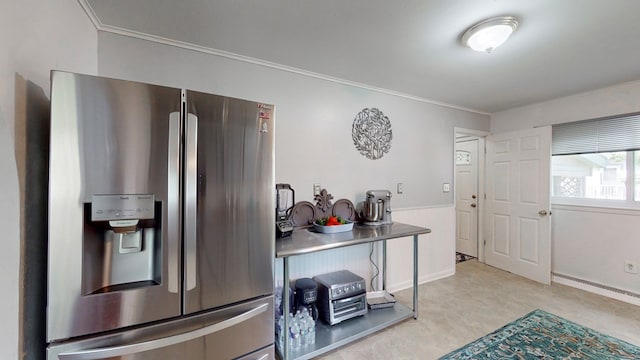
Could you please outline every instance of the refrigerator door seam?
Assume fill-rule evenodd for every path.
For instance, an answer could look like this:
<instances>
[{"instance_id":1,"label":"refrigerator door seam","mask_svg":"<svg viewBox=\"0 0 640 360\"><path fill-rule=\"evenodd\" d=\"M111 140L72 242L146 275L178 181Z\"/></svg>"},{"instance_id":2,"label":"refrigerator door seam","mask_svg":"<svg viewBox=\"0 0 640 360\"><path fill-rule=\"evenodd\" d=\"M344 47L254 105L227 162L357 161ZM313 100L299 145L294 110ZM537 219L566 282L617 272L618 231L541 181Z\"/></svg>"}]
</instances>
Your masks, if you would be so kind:
<instances>
[{"instance_id":1,"label":"refrigerator door seam","mask_svg":"<svg viewBox=\"0 0 640 360\"><path fill-rule=\"evenodd\" d=\"M185 342L212 334L223 330L248 320L265 312L269 307L269 303L264 303L256 307L226 320L195 330L167 337L131 344L111 347L91 349L73 352L60 353L57 357L61 360L95 360L128 355L150 350L158 349Z\"/></svg>"}]
</instances>

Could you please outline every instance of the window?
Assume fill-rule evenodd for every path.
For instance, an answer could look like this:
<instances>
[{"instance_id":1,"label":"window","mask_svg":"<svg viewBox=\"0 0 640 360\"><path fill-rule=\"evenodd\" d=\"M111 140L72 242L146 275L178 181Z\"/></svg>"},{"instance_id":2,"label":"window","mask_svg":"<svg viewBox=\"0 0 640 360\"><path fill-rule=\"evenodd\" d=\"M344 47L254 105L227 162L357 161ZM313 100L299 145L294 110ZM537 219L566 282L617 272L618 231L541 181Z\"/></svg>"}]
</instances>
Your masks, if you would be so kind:
<instances>
[{"instance_id":1,"label":"window","mask_svg":"<svg viewBox=\"0 0 640 360\"><path fill-rule=\"evenodd\" d=\"M623 116L557 125L553 126L553 155L551 163L552 183L551 195L554 203L599 206L630 207L640 208L640 114Z\"/></svg>"},{"instance_id":2,"label":"window","mask_svg":"<svg viewBox=\"0 0 640 360\"><path fill-rule=\"evenodd\" d=\"M603 153L552 156L552 196L558 198L617 200L627 201L627 193L640 195L640 188L631 193L626 190L634 188L633 184L628 184L628 170L633 171L636 167L640 167L640 153L636 157L634 152L611 152ZM633 159L638 166L629 166L628 162ZM640 173L633 178L637 179L636 183L640 183ZM634 195L634 200L640 197Z\"/></svg>"}]
</instances>

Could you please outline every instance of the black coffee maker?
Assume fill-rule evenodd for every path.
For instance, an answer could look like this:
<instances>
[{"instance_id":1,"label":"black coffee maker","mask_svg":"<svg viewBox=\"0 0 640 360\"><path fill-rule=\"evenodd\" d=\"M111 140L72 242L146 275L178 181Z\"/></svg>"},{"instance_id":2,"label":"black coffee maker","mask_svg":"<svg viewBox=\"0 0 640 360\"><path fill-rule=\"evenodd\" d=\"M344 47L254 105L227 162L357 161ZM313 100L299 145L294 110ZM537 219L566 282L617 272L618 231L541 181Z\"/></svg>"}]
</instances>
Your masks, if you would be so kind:
<instances>
[{"instance_id":1,"label":"black coffee maker","mask_svg":"<svg viewBox=\"0 0 640 360\"><path fill-rule=\"evenodd\" d=\"M295 310L302 310L302 308L306 308L314 320L317 320L318 316L318 311L316 306L317 294L317 284L313 279L309 278L300 278L295 281Z\"/></svg>"}]
</instances>

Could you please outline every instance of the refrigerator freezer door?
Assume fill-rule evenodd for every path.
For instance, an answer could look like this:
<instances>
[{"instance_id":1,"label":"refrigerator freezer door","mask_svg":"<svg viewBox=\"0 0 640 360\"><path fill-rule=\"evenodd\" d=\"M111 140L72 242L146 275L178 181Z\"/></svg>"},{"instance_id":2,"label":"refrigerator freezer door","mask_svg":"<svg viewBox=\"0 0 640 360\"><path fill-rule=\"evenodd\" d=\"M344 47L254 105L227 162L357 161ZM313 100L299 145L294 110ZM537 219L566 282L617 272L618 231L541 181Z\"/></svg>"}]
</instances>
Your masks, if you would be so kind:
<instances>
[{"instance_id":1,"label":"refrigerator freezer door","mask_svg":"<svg viewBox=\"0 0 640 360\"><path fill-rule=\"evenodd\" d=\"M54 71L52 75L49 210L49 243L47 325L47 340L52 341L101 332L181 315L180 277L181 265L180 254L179 189L181 113L180 90L125 81ZM132 228L116 228L123 222L103 220L119 218L120 204L133 207L126 214L141 214ZM115 207L103 208L92 202L104 195L114 195ZM137 239L136 247L122 251L124 237ZM102 213L103 218L92 219L92 209ZM142 274L134 274L138 269L143 269Z\"/></svg>"},{"instance_id":2,"label":"refrigerator freezer door","mask_svg":"<svg viewBox=\"0 0 640 360\"><path fill-rule=\"evenodd\" d=\"M270 346L272 347L265 348L247 355L241 358L237 359L238 360L266 360L275 359L275 346Z\"/></svg>"},{"instance_id":3,"label":"refrigerator freezer door","mask_svg":"<svg viewBox=\"0 0 640 360\"><path fill-rule=\"evenodd\" d=\"M194 359L204 360L231 359L274 359L273 342L273 297L265 297L260 299L221 310L143 328L114 333L96 338L50 346L47 350L47 360L96 360L100 359L145 360Z\"/></svg>"},{"instance_id":4,"label":"refrigerator freezer door","mask_svg":"<svg viewBox=\"0 0 640 360\"><path fill-rule=\"evenodd\" d=\"M195 233L195 244L190 243L190 236L185 237L185 259L195 258L195 263L185 264L185 313L191 313L273 293L273 276L275 220L273 106L236 99L189 91L187 95L187 134L197 133L197 149L188 146L195 143L193 139L186 138L186 164L197 164L195 172L185 174L187 184L185 198L185 214L196 213L196 218L185 218L185 234ZM198 182L196 187L188 186L190 177ZM197 130L188 130L197 123Z\"/></svg>"}]
</instances>

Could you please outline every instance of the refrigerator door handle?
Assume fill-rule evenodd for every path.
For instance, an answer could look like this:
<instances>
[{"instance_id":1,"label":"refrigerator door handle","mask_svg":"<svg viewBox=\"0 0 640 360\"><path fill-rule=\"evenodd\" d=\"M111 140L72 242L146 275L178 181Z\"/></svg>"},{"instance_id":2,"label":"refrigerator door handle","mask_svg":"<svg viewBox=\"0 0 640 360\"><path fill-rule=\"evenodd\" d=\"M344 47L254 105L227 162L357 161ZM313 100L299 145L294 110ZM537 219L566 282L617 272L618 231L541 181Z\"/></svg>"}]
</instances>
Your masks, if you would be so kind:
<instances>
[{"instance_id":1,"label":"refrigerator door handle","mask_svg":"<svg viewBox=\"0 0 640 360\"><path fill-rule=\"evenodd\" d=\"M67 352L58 354L59 360L95 360L130 355L145 351L158 349L185 342L202 337L221 331L250 319L266 311L269 307L269 303L264 303L252 309L233 317L211 325L195 330L167 337L131 344L110 347L90 349L73 352Z\"/></svg>"},{"instance_id":2,"label":"refrigerator door handle","mask_svg":"<svg viewBox=\"0 0 640 360\"><path fill-rule=\"evenodd\" d=\"M180 207L180 181L179 177L180 171L180 132L181 112L173 112L169 114L168 139L168 174L167 183L168 191L167 204L168 210L167 217L169 220L167 225L168 241L167 239L168 248L167 261L168 291L172 293L179 293L179 281L178 276L179 272L178 265L180 233L179 227L180 225L179 217Z\"/></svg>"},{"instance_id":3,"label":"refrigerator door handle","mask_svg":"<svg viewBox=\"0 0 640 360\"><path fill-rule=\"evenodd\" d=\"M198 119L196 115L187 112L186 123L186 157L185 161L186 163L185 176L186 180L185 187L185 272L185 285L187 291L192 290L196 287L197 255L197 182L198 175L197 152L197 137Z\"/></svg>"}]
</instances>

